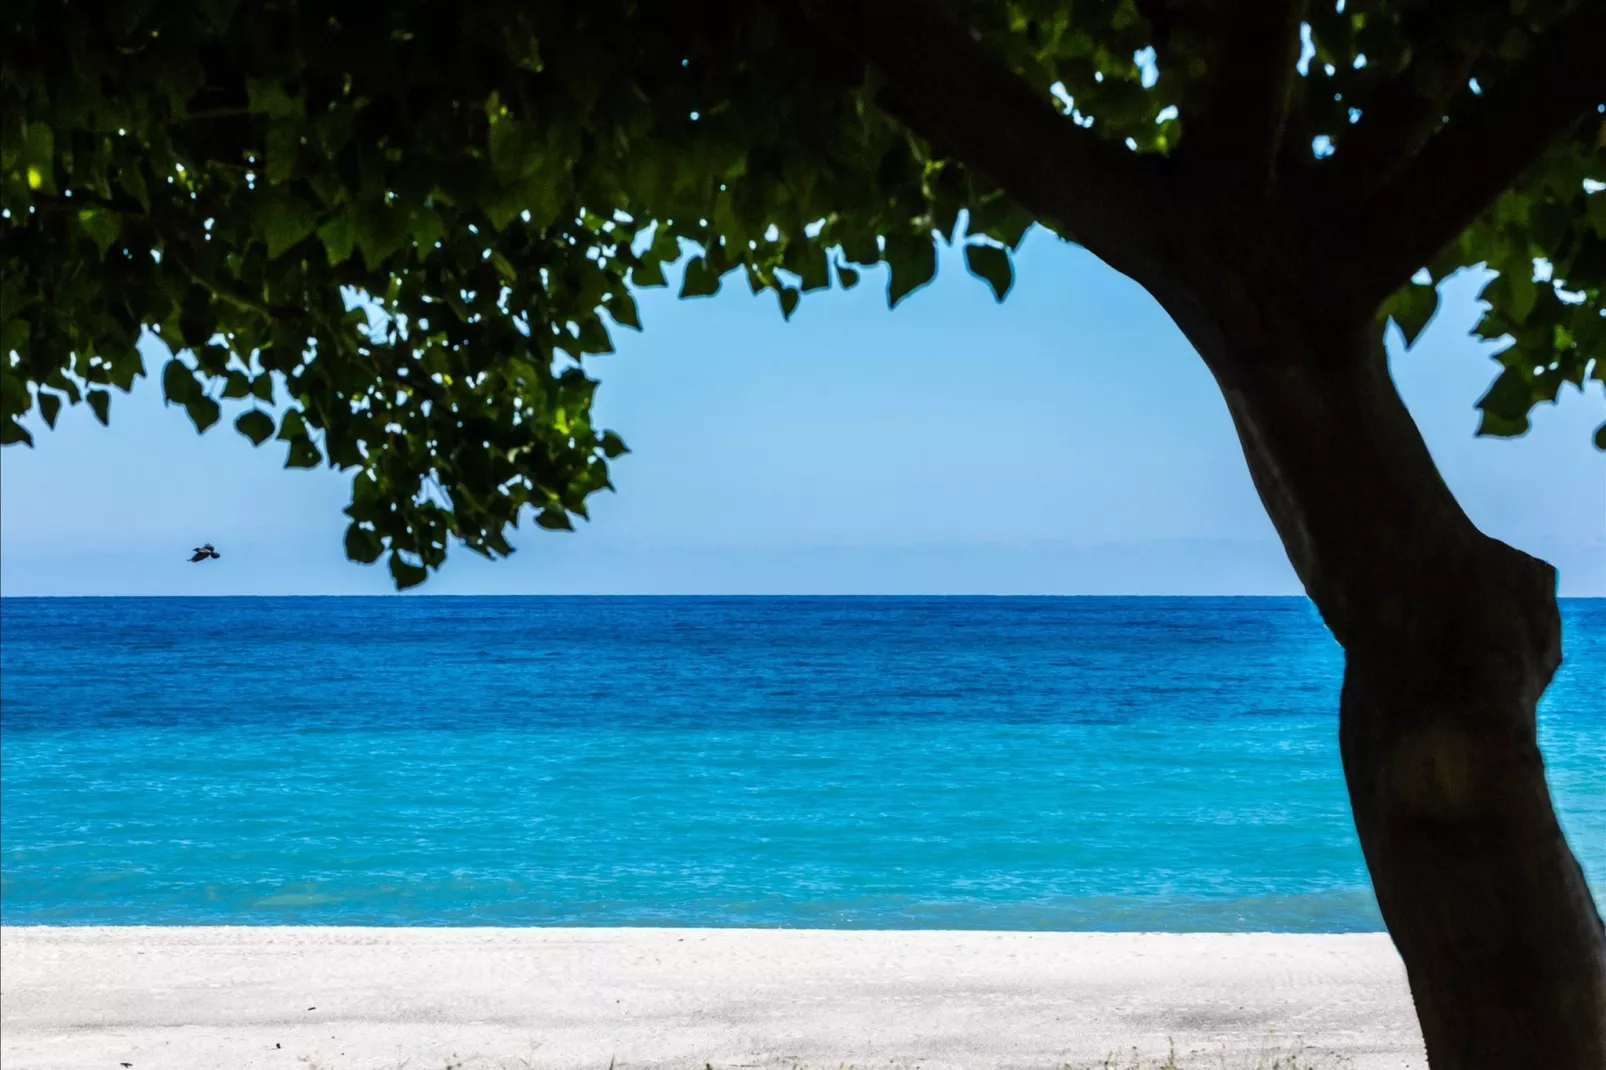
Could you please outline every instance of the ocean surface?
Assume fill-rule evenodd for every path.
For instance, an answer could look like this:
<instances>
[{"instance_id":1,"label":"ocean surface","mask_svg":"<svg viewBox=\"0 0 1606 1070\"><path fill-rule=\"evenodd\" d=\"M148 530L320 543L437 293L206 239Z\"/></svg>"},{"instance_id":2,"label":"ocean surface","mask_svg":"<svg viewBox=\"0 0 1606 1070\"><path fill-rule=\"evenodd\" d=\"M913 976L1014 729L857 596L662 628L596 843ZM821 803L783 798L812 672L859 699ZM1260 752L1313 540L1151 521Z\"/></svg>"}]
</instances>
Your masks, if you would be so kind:
<instances>
[{"instance_id":1,"label":"ocean surface","mask_svg":"<svg viewBox=\"0 0 1606 1070\"><path fill-rule=\"evenodd\" d=\"M1381 927L1348 811L1335 736L1341 655L1304 599L517 599L514 598L0 600L0 919L9 924L660 925L1346 931ZM1541 739L1561 819L1597 891L1606 886L1606 601L1564 601L1566 662L1540 708Z\"/></svg>"}]
</instances>

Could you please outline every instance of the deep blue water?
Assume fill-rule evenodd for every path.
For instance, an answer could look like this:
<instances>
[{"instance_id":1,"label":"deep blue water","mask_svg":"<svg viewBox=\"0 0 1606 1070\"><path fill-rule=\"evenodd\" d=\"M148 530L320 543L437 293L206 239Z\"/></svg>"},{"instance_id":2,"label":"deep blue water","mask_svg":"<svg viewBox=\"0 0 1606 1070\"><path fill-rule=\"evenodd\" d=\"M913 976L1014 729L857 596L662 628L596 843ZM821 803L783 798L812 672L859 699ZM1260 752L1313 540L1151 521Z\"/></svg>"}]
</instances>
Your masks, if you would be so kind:
<instances>
[{"instance_id":1,"label":"deep blue water","mask_svg":"<svg viewBox=\"0 0 1606 1070\"><path fill-rule=\"evenodd\" d=\"M1335 737L1341 655L1303 599L390 599L3 600L0 609L0 915L6 923L658 924L990 928L1361 930L1380 927L1347 808ZM1564 602L1566 663L1541 708L1541 736L1560 813L1595 888L1606 887L1606 601Z\"/></svg>"}]
</instances>

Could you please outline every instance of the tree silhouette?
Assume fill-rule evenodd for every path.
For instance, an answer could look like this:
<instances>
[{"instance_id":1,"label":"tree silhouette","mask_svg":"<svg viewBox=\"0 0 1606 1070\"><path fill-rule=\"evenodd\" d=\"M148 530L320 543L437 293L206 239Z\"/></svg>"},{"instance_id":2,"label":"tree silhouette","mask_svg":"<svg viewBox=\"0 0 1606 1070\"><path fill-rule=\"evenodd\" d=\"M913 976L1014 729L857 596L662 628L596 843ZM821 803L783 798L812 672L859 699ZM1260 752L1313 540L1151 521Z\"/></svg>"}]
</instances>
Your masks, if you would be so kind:
<instances>
[{"instance_id":1,"label":"tree silhouette","mask_svg":"<svg viewBox=\"0 0 1606 1070\"><path fill-rule=\"evenodd\" d=\"M496 557L526 505L542 527L567 529L625 445L592 425L584 355L608 351L610 327L639 328L632 289L664 284L664 267L690 249L681 295L709 295L733 272L792 312L803 293L856 283L865 265L888 264L892 304L932 278L937 240L963 243L967 265L1002 299L1012 284L1011 252L1034 223L1081 245L1149 290L1188 336L1223 390L1255 483L1306 589L1348 655L1338 728L1355 817L1383 915L1401 952L1435 1068L1606 1066L1606 941L1595 905L1553 814L1535 738L1534 707L1562 656L1552 568L1477 531L1442 482L1389 377L1380 340L1391 319L1411 342L1435 310L1437 280L1473 264L1493 269L1480 335L1511 340L1481 407L1483 434L1521 434L1533 405L1606 376L1606 5L1596 0L1061 0L726 0L357 4L16 0L4 16L0 433L6 443L32 442L21 418L84 400L105 422L111 393L144 372L136 342L149 329L172 349L163 389L204 430L220 418L219 397L250 402L234 425L254 442L283 441L289 466L352 469L348 556L388 562L399 587L420 583L454 540Z\"/></svg>"}]
</instances>

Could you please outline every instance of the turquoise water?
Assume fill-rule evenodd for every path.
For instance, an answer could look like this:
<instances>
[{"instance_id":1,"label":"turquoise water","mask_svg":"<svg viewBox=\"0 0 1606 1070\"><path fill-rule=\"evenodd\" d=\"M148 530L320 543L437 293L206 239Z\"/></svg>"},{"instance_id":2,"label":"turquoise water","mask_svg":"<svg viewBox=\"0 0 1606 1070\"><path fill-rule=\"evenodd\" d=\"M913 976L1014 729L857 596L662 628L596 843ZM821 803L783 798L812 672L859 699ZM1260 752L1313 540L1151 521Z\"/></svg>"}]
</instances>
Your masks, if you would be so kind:
<instances>
[{"instance_id":1,"label":"turquoise water","mask_svg":"<svg viewBox=\"0 0 1606 1070\"><path fill-rule=\"evenodd\" d=\"M396 599L4 600L0 605L0 915L6 923L449 924L620 924L1219 930L1365 930L1380 927L1347 808L1335 738L1341 656L1304 600L1236 599ZM1606 601L1565 602L1567 662L1541 708L1541 735L1562 820L1596 888L1606 885Z\"/></svg>"}]
</instances>

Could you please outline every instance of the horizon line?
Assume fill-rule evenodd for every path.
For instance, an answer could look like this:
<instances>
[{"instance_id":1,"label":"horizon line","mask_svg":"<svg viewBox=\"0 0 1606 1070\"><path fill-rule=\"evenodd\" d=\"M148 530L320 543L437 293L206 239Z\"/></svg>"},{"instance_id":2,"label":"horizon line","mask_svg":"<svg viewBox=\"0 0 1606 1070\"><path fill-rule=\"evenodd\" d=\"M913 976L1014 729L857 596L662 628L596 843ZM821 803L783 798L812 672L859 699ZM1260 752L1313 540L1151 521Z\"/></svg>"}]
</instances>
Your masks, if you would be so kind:
<instances>
[{"instance_id":1,"label":"horizon line","mask_svg":"<svg viewBox=\"0 0 1606 1070\"><path fill-rule=\"evenodd\" d=\"M647 592L524 593L390 592L382 593L203 594L185 593L155 594L48 594L0 595L0 602L57 600L256 599L265 600L306 599L386 600L399 599L515 599L548 600L614 599L787 600L918 600L943 599L966 600L1215 600L1236 599L1312 601L1307 594L1223 593L1212 594L1124 593L810 593L753 592L749 593ZM1557 595L1558 602L1606 600L1606 595Z\"/></svg>"}]
</instances>

